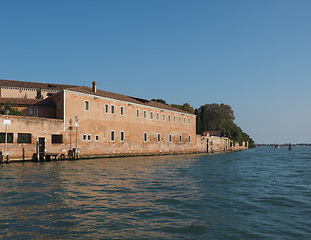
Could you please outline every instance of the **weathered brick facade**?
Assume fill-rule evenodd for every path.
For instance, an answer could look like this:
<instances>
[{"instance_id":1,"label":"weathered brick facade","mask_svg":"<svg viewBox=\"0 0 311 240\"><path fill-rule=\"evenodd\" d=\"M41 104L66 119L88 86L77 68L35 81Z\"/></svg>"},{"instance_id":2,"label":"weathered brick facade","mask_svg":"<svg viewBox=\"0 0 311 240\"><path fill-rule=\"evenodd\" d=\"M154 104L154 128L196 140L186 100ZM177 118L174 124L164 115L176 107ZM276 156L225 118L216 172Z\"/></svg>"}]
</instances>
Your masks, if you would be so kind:
<instances>
[{"instance_id":1,"label":"weathered brick facade","mask_svg":"<svg viewBox=\"0 0 311 240\"><path fill-rule=\"evenodd\" d=\"M96 89L96 82L93 82L92 88L63 85L54 85L53 94L46 92L44 101L22 99L13 101L22 111L24 117L8 116L12 123L8 127L8 132L13 134L13 143L8 143L8 151L12 152L11 159L31 159L38 149L39 141L44 141L44 151L61 155L67 156L69 150L77 146L80 150L80 157L127 155L143 155L189 153L200 152L215 152L231 150L241 150L240 146L231 146L228 138L223 138L206 134L202 136L196 134L196 115L156 102L103 91ZM1 95L19 96L16 91L28 83L20 83L13 81L14 87L10 88L8 82L4 81L5 88L0 86ZM31 143L18 143L18 133L31 133ZM4 134L5 128L3 121L6 117L0 115L0 132ZM28 91L33 92L34 89L42 86L32 82L33 88L24 88ZM0 151L4 150L4 143L0 143ZM46 89L53 85L46 84ZM25 90L18 90L21 94ZM32 114L37 117L28 117ZM77 115L80 119L76 122ZM3 96L0 100L5 101ZM75 127L78 122L78 128Z\"/></svg>"}]
</instances>

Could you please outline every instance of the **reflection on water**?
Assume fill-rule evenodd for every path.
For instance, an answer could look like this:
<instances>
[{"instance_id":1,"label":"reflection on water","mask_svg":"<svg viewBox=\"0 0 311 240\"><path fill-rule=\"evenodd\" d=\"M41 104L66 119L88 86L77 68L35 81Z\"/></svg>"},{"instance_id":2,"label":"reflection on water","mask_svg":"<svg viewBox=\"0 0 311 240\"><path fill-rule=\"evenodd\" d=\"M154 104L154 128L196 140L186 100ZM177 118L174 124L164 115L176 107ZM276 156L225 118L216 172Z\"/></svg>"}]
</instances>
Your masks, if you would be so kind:
<instances>
[{"instance_id":1,"label":"reflection on water","mask_svg":"<svg viewBox=\"0 0 311 240\"><path fill-rule=\"evenodd\" d=\"M68 238L89 239L246 239L254 238L268 239L290 239L310 235L310 223L307 216L310 212L310 156L310 148L295 148L290 152L281 149L259 148L242 152L214 155L194 155L151 157L119 158L71 161L40 163L12 163L0 166L1 185L0 190L1 215L0 224L0 236L5 239L64 239Z\"/></svg>"}]
</instances>

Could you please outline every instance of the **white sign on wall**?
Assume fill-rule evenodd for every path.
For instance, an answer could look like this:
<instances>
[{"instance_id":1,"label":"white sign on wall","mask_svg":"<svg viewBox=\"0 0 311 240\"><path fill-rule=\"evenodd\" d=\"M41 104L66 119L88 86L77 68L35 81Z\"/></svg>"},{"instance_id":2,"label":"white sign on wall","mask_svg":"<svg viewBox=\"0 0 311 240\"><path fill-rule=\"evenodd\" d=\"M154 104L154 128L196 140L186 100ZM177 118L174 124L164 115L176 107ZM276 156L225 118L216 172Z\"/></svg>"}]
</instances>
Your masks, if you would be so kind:
<instances>
[{"instance_id":1,"label":"white sign on wall","mask_svg":"<svg viewBox=\"0 0 311 240\"><path fill-rule=\"evenodd\" d=\"M11 124L11 120L4 120L4 124L9 125Z\"/></svg>"}]
</instances>

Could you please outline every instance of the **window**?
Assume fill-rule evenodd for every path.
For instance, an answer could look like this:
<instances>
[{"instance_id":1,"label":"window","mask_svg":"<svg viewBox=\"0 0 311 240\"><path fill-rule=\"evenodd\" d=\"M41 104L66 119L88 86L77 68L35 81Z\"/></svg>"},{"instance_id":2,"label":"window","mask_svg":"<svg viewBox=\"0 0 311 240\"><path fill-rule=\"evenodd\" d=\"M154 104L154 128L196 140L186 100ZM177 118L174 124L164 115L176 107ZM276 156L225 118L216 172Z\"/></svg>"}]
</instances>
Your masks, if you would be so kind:
<instances>
[{"instance_id":1,"label":"window","mask_svg":"<svg viewBox=\"0 0 311 240\"><path fill-rule=\"evenodd\" d=\"M150 112L150 119L153 120L153 112Z\"/></svg>"},{"instance_id":2,"label":"window","mask_svg":"<svg viewBox=\"0 0 311 240\"><path fill-rule=\"evenodd\" d=\"M174 116L173 119L174 119L174 123L176 123L176 116Z\"/></svg>"},{"instance_id":3,"label":"window","mask_svg":"<svg viewBox=\"0 0 311 240\"><path fill-rule=\"evenodd\" d=\"M148 118L147 117L147 111L144 110L144 119Z\"/></svg>"},{"instance_id":4,"label":"window","mask_svg":"<svg viewBox=\"0 0 311 240\"><path fill-rule=\"evenodd\" d=\"M91 136L90 133L87 137L88 141L91 141Z\"/></svg>"},{"instance_id":5,"label":"window","mask_svg":"<svg viewBox=\"0 0 311 240\"><path fill-rule=\"evenodd\" d=\"M173 142L172 141L172 135L170 133L169 138L169 143Z\"/></svg>"},{"instance_id":6,"label":"window","mask_svg":"<svg viewBox=\"0 0 311 240\"><path fill-rule=\"evenodd\" d=\"M162 141L161 140L161 136L158 132L157 137L158 142Z\"/></svg>"},{"instance_id":7,"label":"window","mask_svg":"<svg viewBox=\"0 0 311 240\"><path fill-rule=\"evenodd\" d=\"M148 141L148 137L147 133L144 133L144 142L147 142Z\"/></svg>"},{"instance_id":8,"label":"window","mask_svg":"<svg viewBox=\"0 0 311 240\"><path fill-rule=\"evenodd\" d=\"M38 116L38 107L30 107L30 116Z\"/></svg>"},{"instance_id":9,"label":"window","mask_svg":"<svg viewBox=\"0 0 311 240\"><path fill-rule=\"evenodd\" d=\"M99 135L95 135L95 141L99 141Z\"/></svg>"},{"instance_id":10,"label":"window","mask_svg":"<svg viewBox=\"0 0 311 240\"><path fill-rule=\"evenodd\" d=\"M32 135L28 133L18 133L18 137L17 142L20 143L31 143L32 141L31 142Z\"/></svg>"},{"instance_id":11,"label":"window","mask_svg":"<svg viewBox=\"0 0 311 240\"><path fill-rule=\"evenodd\" d=\"M115 131L111 131L111 141L115 141Z\"/></svg>"},{"instance_id":12,"label":"window","mask_svg":"<svg viewBox=\"0 0 311 240\"><path fill-rule=\"evenodd\" d=\"M7 143L13 143L13 133L7 133ZM6 134L2 132L1 134L0 132L0 143L5 143L5 138Z\"/></svg>"},{"instance_id":13,"label":"window","mask_svg":"<svg viewBox=\"0 0 311 240\"><path fill-rule=\"evenodd\" d=\"M168 122L171 122L171 115L168 115Z\"/></svg>"},{"instance_id":14,"label":"window","mask_svg":"<svg viewBox=\"0 0 311 240\"><path fill-rule=\"evenodd\" d=\"M182 135L180 135L179 138L180 143L182 143Z\"/></svg>"},{"instance_id":15,"label":"window","mask_svg":"<svg viewBox=\"0 0 311 240\"><path fill-rule=\"evenodd\" d=\"M51 138L52 142L50 143L55 144L62 144L63 142L63 135L59 134L52 134L52 140Z\"/></svg>"},{"instance_id":16,"label":"window","mask_svg":"<svg viewBox=\"0 0 311 240\"><path fill-rule=\"evenodd\" d=\"M89 101L85 101L85 110L88 111L90 110L90 102Z\"/></svg>"},{"instance_id":17,"label":"window","mask_svg":"<svg viewBox=\"0 0 311 240\"><path fill-rule=\"evenodd\" d=\"M165 114L163 114L163 121L165 121Z\"/></svg>"},{"instance_id":18,"label":"window","mask_svg":"<svg viewBox=\"0 0 311 240\"><path fill-rule=\"evenodd\" d=\"M111 105L111 114L115 114L115 106L113 105Z\"/></svg>"},{"instance_id":19,"label":"window","mask_svg":"<svg viewBox=\"0 0 311 240\"><path fill-rule=\"evenodd\" d=\"M185 117L183 118L184 124L186 124L186 118Z\"/></svg>"},{"instance_id":20,"label":"window","mask_svg":"<svg viewBox=\"0 0 311 240\"><path fill-rule=\"evenodd\" d=\"M188 118L188 123L190 126L190 118Z\"/></svg>"},{"instance_id":21,"label":"window","mask_svg":"<svg viewBox=\"0 0 311 240\"><path fill-rule=\"evenodd\" d=\"M87 139L87 135L85 134L83 134L82 139L84 141L88 140Z\"/></svg>"},{"instance_id":22,"label":"window","mask_svg":"<svg viewBox=\"0 0 311 240\"><path fill-rule=\"evenodd\" d=\"M160 115L161 114L157 113L157 118L158 122L160 119Z\"/></svg>"},{"instance_id":23,"label":"window","mask_svg":"<svg viewBox=\"0 0 311 240\"><path fill-rule=\"evenodd\" d=\"M181 124L181 117L177 118L179 119L179 124Z\"/></svg>"},{"instance_id":24,"label":"window","mask_svg":"<svg viewBox=\"0 0 311 240\"><path fill-rule=\"evenodd\" d=\"M124 142L125 138L125 134L124 131L121 131L120 134L120 141Z\"/></svg>"},{"instance_id":25,"label":"window","mask_svg":"<svg viewBox=\"0 0 311 240\"><path fill-rule=\"evenodd\" d=\"M141 117L140 116L140 109L139 111L137 108L136 113L137 118Z\"/></svg>"},{"instance_id":26,"label":"window","mask_svg":"<svg viewBox=\"0 0 311 240\"><path fill-rule=\"evenodd\" d=\"M189 144L191 141L191 136L189 134L188 139Z\"/></svg>"},{"instance_id":27,"label":"window","mask_svg":"<svg viewBox=\"0 0 311 240\"><path fill-rule=\"evenodd\" d=\"M120 108L120 115L123 116L124 116L124 107L122 105Z\"/></svg>"},{"instance_id":28,"label":"window","mask_svg":"<svg viewBox=\"0 0 311 240\"><path fill-rule=\"evenodd\" d=\"M105 104L105 113L108 114L109 114L109 105L107 104Z\"/></svg>"}]
</instances>

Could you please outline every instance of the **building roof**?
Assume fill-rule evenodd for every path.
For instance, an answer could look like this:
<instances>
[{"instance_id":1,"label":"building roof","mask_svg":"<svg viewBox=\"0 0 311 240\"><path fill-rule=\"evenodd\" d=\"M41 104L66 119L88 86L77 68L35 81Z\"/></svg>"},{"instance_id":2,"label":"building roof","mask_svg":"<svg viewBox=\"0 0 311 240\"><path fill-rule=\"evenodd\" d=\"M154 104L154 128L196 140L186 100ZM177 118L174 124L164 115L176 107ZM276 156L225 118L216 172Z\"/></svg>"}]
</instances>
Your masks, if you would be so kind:
<instances>
[{"instance_id":1,"label":"building roof","mask_svg":"<svg viewBox=\"0 0 311 240\"><path fill-rule=\"evenodd\" d=\"M54 106L55 104L54 100L52 98L40 99L21 98L8 98L0 97L0 104L5 104L10 101L13 106L30 106L34 105L39 106Z\"/></svg>"},{"instance_id":2,"label":"building roof","mask_svg":"<svg viewBox=\"0 0 311 240\"><path fill-rule=\"evenodd\" d=\"M178 109L169 105L168 105L153 101L134 97L132 97L120 94L109 92L97 89L96 93L93 92L92 88L85 86L80 86L82 87L67 88L65 89L71 91L94 95L97 96L109 98L113 99L132 103L141 105L145 105L149 107L151 107L173 111L191 115L194 115L192 114L183 110Z\"/></svg>"},{"instance_id":3,"label":"building roof","mask_svg":"<svg viewBox=\"0 0 311 240\"><path fill-rule=\"evenodd\" d=\"M69 87L75 87L75 85L67 85L61 84L47 83L29 82L22 81L8 80L0 79L0 87L11 87L26 88L41 89L39 88L46 90L57 90L59 91Z\"/></svg>"},{"instance_id":4,"label":"building roof","mask_svg":"<svg viewBox=\"0 0 311 240\"><path fill-rule=\"evenodd\" d=\"M145 105L151 107L173 111L191 115L194 115L183 110L164 104L154 101L133 97L101 90L97 90L95 94L91 88L86 86L66 85L62 84L30 82L0 79L0 87L8 87L29 88L47 90L56 90L60 91L65 89L68 90L97 96L109 98L113 99L132 103L136 104ZM9 99L12 104L35 105L55 105L53 99L48 97L46 100L19 98L0 98L1 99L0 103L6 103Z\"/></svg>"},{"instance_id":5,"label":"building roof","mask_svg":"<svg viewBox=\"0 0 311 240\"><path fill-rule=\"evenodd\" d=\"M12 105L33 105L43 100L38 99L22 98L5 98L1 97L0 100L0 104L5 104L10 101Z\"/></svg>"}]
</instances>

